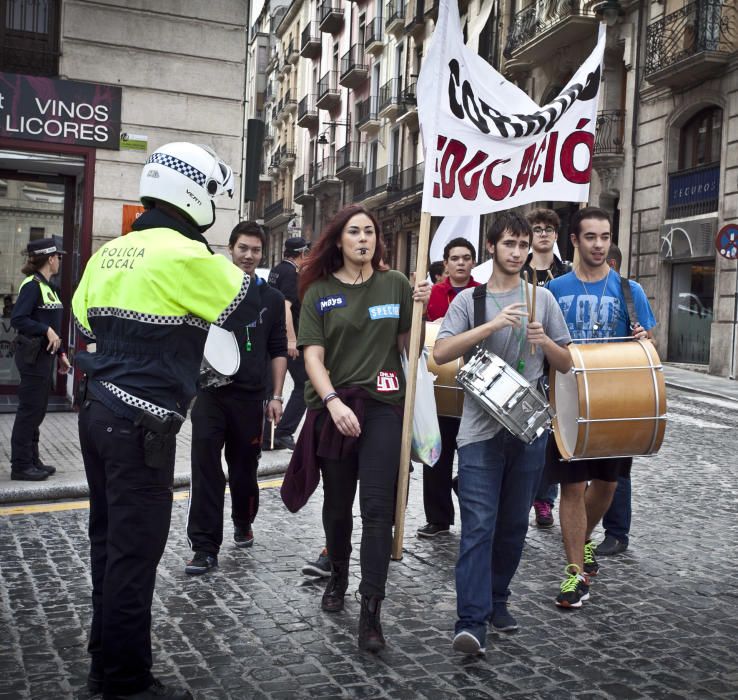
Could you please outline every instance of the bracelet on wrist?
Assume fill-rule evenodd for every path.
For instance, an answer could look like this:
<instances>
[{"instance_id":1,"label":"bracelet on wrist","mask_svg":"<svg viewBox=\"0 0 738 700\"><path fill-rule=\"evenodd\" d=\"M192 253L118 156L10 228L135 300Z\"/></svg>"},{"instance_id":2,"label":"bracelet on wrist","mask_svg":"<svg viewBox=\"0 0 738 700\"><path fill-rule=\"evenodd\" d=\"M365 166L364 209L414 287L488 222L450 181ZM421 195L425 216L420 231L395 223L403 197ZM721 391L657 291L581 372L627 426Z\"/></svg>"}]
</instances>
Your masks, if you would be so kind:
<instances>
[{"instance_id":1,"label":"bracelet on wrist","mask_svg":"<svg viewBox=\"0 0 738 700\"><path fill-rule=\"evenodd\" d=\"M337 393L334 391L335 392L330 392L323 397L322 401L324 406L327 406L328 402L338 397Z\"/></svg>"},{"instance_id":2,"label":"bracelet on wrist","mask_svg":"<svg viewBox=\"0 0 738 700\"><path fill-rule=\"evenodd\" d=\"M270 400L275 400L280 402L281 403L285 402L283 396L279 395L273 395Z\"/></svg>"}]
</instances>

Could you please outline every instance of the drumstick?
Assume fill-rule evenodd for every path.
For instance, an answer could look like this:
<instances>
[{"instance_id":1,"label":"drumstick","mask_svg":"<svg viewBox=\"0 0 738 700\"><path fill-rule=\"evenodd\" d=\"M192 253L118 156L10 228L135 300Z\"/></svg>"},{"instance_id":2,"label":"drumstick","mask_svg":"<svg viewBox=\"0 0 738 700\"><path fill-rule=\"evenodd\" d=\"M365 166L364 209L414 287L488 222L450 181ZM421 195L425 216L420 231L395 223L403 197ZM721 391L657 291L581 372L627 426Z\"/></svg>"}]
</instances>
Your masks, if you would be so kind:
<instances>
[{"instance_id":1,"label":"drumstick","mask_svg":"<svg viewBox=\"0 0 738 700\"><path fill-rule=\"evenodd\" d=\"M535 321L536 301L536 294L538 283L537 269L533 267L533 281L532 298L530 310L530 320L531 322ZM531 350L530 354L533 355L535 354L535 348L531 343Z\"/></svg>"},{"instance_id":2,"label":"drumstick","mask_svg":"<svg viewBox=\"0 0 738 700\"><path fill-rule=\"evenodd\" d=\"M529 279L528 272L526 269L524 272L525 289L526 303L528 316L530 321L531 313L531 302L529 286Z\"/></svg>"},{"instance_id":3,"label":"drumstick","mask_svg":"<svg viewBox=\"0 0 738 700\"><path fill-rule=\"evenodd\" d=\"M275 429L275 425L274 420L271 420L271 439L270 444L271 450L274 450L274 443Z\"/></svg>"}]
</instances>

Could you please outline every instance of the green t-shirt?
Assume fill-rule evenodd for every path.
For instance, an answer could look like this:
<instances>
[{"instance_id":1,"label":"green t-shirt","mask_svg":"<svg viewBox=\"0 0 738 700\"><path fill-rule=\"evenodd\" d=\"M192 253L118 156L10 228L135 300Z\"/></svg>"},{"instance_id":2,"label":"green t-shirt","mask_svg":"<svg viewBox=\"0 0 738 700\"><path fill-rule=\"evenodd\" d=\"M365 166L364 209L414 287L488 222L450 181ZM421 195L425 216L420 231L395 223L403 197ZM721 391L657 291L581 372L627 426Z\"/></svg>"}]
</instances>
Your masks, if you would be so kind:
<instances>
[{"instance_id":1,"label":"green t-shirt","mask_svg":"<svg viewBox=\"0 0 738 700\"><path fill-rule=\"evenodd\" d=\"M332 276L315 282L307 291L302 304L298 338L298 346L320 345L325 349L325 364L334 387L363 387L376 400L391 404L399 404L404 400L405 384L397 342L398 335L410 331L412 315L412 292L408 279L396 270L376 271L367 282L354 285L344 283ZM318 408L323 404L309 381L305 384L305 399L308 406Z\"/></svg>"}]
</instances>

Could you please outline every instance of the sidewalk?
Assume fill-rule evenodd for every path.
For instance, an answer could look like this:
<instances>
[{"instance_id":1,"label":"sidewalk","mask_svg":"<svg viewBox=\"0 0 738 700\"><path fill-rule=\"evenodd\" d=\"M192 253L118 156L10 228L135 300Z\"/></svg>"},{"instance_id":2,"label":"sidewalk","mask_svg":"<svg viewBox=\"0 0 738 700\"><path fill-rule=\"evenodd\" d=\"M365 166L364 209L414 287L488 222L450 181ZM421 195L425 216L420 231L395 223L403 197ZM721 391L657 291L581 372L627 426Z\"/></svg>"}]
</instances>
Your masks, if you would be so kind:
<instances>
[{"instance_id":1,"label":"sidewalk","mask_svg":"<svg viewBox=\"0 0 738 700\"><path fill-rule=\"evenodd\" d=\"M88 491L77 436L77 413L49 413L41 427L42 437L41 455L44 462L56 466L57 474L42 482L10 481L10 435L14 418L13 414L0 414L0 503L6 503L77 498L87 497ZM725 378L717 377L672 366L665 366L665 375L667 386L682 390L703 394L730 401L738 401L738 382ZM188 487L190 482L190 460L191 424L188 418L177 438L177 456L175 468L175 487ZM292 452L286 450L263 453L259 470L259 477L282 473L286 470Z\"/></svg>"}]
</instances>

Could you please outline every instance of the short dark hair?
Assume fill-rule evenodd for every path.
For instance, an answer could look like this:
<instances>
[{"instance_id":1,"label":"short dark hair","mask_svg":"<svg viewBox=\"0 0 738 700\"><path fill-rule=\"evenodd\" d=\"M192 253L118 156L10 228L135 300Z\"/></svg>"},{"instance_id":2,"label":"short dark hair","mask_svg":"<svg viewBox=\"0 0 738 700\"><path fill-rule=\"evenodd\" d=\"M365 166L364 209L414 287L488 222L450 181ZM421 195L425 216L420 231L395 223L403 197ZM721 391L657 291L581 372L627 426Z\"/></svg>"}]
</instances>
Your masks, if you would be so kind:
<instances>
[{"instance_id":1,"label":"short dark hair","mask_svg":"<svg viewBox=\"0 0 738 700\"><path fill-rule=\"evenodd\" d=\"M526 217L528 223L532 226L536 223L542 223L546 225L550 225L558 231L560 224L560 218L557 213L553 210L545 208L537 208L528 213Z\"/></svg>"},{"instance_id":2,"label":"short dark hair","mask_svg":"<svg viewBox=\"0 0 738 700\"><path fill-rule=\"evenodd\" d=\"M444 248L443 253L443 260L447 261L449 257L451 249L455 247L465 247L470 251L473 259L476 259L476 251L474 246L465 238L461 237L457 237L448 242Z\"/></svg>"},{"instance_id":3,"label":"short dark hair","mask_svg":"<svg viewBox=\"0 0 738 700\"><path fill-rule=\"evenodd\" d=\"M532 236L532 230L530 225L526 219L516 212L510 211L504 211L496 215L487 231L486 237L487 243L495 246L499 241L505 231L509 229L512 234L516 237L525 236L530 240Z\"/></svg>"},{"instance_id":4,"label":"short dark hair","mask_svg":"<svg viewBox=\"0 0 738 700\"><path fill-rule=\"evenodd\" d=\"M611 227L612 223L611 218L608 212L601 208L597 207L585 207L575 212L571 218L569 226L569 232L578 238L581 231L581 222L586 219L606 220Z\"/></svg>"},{"instance_id":5,"label":"short dark hair","mask_svg":"<svg viewBox=\"0 0 738 700\"><path fill-rule=\"evenodd\" d=\"M265 249L267 245L266 235L263 228L259 224L254 221L242 221L237 224L232 231L229 238L228 247L233 248L241 235L257 237L260 239L263 249Z\"/></svg>"},{"instance_id":6,"label":"short dark hair","mask_svg":"<svg viewBox=\"0 0 738 700\"><path fill-rule=\"evenodd\" d=\"M444 273L445 269L445 265L443 261L435 261L430 264L429 269L429 274L432 282L435 283L437 277L441 277Z\"/></svg>"},{"instance_id":7,"label":"short dark hair","mask_svg":"<svg viewBox=\"0 0 738 700\"><path fill-rule=\"evenodd\" d=\"M611 243L606 257L608 263L612 260L614 264L612 267L619 273L622 263L622 253L619 248L615 243Z\"/></svg>"}]
</instances>

